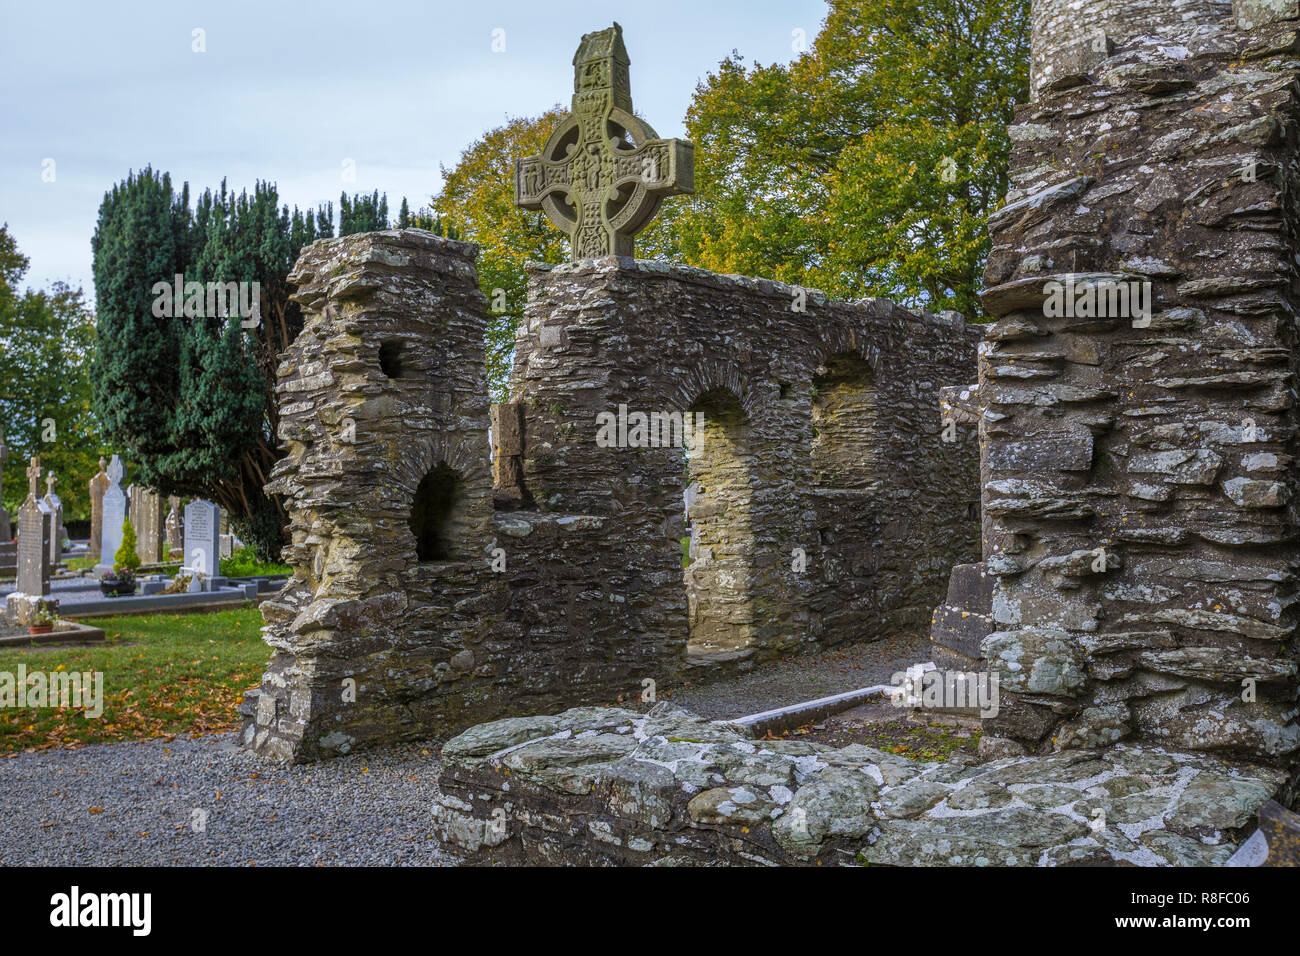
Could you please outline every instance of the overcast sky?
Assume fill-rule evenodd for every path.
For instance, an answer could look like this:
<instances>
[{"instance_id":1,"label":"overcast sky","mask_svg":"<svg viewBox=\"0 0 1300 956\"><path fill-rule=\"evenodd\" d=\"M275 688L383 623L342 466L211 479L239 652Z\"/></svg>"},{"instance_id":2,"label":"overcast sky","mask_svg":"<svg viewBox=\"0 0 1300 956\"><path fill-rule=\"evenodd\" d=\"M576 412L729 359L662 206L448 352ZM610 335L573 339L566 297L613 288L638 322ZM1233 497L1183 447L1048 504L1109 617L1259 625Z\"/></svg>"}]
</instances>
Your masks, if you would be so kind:
<instances>
[{"instance_id":1,"label":"overcast sky","mask_svg":"<svg viewBox=\"0 0 1300 956\"><path fill-rule=\"evenodd\" d=\"M227 177L234 188L250 187L259 178L277 182L282 203L304 207L338 199L340 191L387 192L393 216L404 194L418 207L440 188L439 164L454 165L463 147L510 116L537 114L558 101L567 106L572 90L572 56L582 34L620 22L630 57L634 105L662 136L683 136L682 120L697 82L734 48L752 62L790 61L799 29L811 42L827 13L824 0L608 0L601 2L514 0L346 0L222 0L129 2L0 0L0 217L32 263L25 282L38 288L58 278L92 289L90 241L103 194L130 171L151 164L198 191ZM346 159L355 161L355 183L342 181ZM202 29L206 52L193 52L195 28ZM495 30L503 30L505 52L492 52Z\"/></svg>"}]
</instances>

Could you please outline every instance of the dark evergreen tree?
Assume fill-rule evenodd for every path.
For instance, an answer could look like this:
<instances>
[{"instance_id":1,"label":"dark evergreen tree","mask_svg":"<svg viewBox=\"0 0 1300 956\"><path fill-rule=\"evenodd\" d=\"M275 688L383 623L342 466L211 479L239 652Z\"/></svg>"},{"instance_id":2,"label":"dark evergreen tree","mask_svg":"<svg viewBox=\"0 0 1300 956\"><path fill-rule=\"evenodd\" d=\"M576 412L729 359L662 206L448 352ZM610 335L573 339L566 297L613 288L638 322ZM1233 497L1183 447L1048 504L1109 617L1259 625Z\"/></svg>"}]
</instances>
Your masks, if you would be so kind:
<instances>
[{"instance_id":1,"label":"dark evergreen tree","mask_svg":"<svg viewBox=\"0 0 1300 956\"><path fill-rule=\"evenodd\" d=\"M349 235L352 218L352 204L345 192L340 195L339 236Z\"/></svg>"},{"instance_id":2,"label":"dark evergreen tree","mask_svg":"<svg viewBox=\"0 0 1300 956\"><path fill-rule=\"evenodd\" d=\"M429 207L422 207L414 213L409 213L409 204L405 196L402 201L402 213L406 218L406 226L402 227L418 228L432 232L437 235L453 239L460 239L459 235L456 229L447 225L441 217L434 214Z\"/></svg>"},{"instance_id":3,"label":"dark evergreen tree","mask_svg":"<svg viewBox=\"0 0 1300 956\"><path fill-rule=\"evenodd\" d=\"M341 194L340 202L339 237L357 233L389 229L387 197L375 190L371 196L356 194L350 199L345 193Z\"/></svg>"},{"instance_id":4,"label":"dark evergreen tree","mask_svg":"<svg viewBox=\"0 0 1300 956\"><path fill-rule=\"evenodd\" d=\"M188 184L174 196L169 176L146 169L114 187L104 198L92 244L98 308L94 368L94 405L109 443L137 467L138 480L162 493L209 498L227 510L238 532L265 559L276 558L283 543L287 516L279 500L262 492L273 463L279 458L274 383L278 354L296 337L303 324L297 306L288 300L287 275L303 245L333 235L331 206L304 213L279 206L275 185L260 182L236 196L223 180L219 191L205 190L190 210ZM157 282L172 284L177 273L189 282L259 283L259 321L238 313L189 315L174 307L171 316L154 316Z\"/></svg>"}]
</instances>

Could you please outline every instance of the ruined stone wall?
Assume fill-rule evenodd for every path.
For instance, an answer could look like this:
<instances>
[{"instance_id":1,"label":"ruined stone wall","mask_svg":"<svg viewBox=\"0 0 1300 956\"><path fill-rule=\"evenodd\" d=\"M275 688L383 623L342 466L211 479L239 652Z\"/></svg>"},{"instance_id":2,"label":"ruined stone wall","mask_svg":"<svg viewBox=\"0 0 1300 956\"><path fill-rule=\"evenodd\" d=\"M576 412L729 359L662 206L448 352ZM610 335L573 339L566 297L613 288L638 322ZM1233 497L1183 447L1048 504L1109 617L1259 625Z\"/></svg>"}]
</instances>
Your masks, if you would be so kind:
<instances>
[{"instance_id":1,"label":"ruined stone wall","mask_svg":"<svg viewBox=\"0 0 1300 956\"><path fill-rule=\"evenodd\" d=\"M245 725L245 742L266 754L309 758L349 749L356 740L419 735L430 723L454 718L464 706L456 684L469 669L456 653L482 653L491 616L500 612L503 594L484 587L480 567L493 537L487 425L488 404L482 363L486 305L477 287L472 246L410 229L320 241L306 248L290 276L305 317L304 330L284 355L279 371L280 437L287 452L272 474L267 490L284 495L291 517L291 543L284 556L295 574L276 598L263 604L264 636L275 652ZM442 461L462 474L452 522L456 530L451 560L420 562L410 519L420 481Z\"/></svg>"},{"instance_id":2,"label":"ruined stone wall","mask_svg":"<svg viewBox=\"0 0 1300 956\"><path fill-rule=\"evenodd\" d=\"M983 655L1003 674L1004 706L985 734L1035 749L1100 745L1134 735L1181 749L1287 762L1300 746L1296 706L1296 350L1297 22L1272 22L1264 4L1235 11L1248 30L1217 20L1221 7L1146 9L1140 18L1115 30L1120 41L1081 70L1065 71L1016 116L1009 202L989 220L994 245L986 273L985 305L998 318L981 349L979 395L987 441L983 504L990 529L985 549L994 633L983 640ZM1035 3L1035 62L1056 52L1041 23L1068 23L1073 5ZM1154 300L1149 320L1108 295L1115 288L1139 289L1149 281ZM1051 281L1074 287L1078 304L1098 290L1105 301L1063 313L1050 303ZM1090 4L1079 24L1112 8Z\"/></svg>"},{"instance_id":3,"label":"ruined stone wall","mask_svg":"<svg viewBox=\"0 0 1300 956\"><path fill-rule=\"evenodd\" d=\"M703 408L710 424L695 468L709 489L697 504L699 522L748 509L750 537L717 543L727 561L703 562L701 616L728 626L747 658L885 633L934 606L950 565L976 551L974 439L946 444L939 435L938 387L969 378L978 334L953 317L918 316L884 301L834 306L809 293L806 312L790 308L797 289L631 260L607 259L534 272L526 321L520 329L511 404L489 409L483 361L486 302L475 284L474 247L414 229L323 240L305 250L291 276L306 324L278 369L283 458L267 488L286 497L291 517L290 582L263 610L274 659L245 704L245 744L272 756L309 760L362 746L448 734L482 719L640 695L647 681L669 687L691 662L688 593L680 546L686 464L682 447L601 447L594 413L627 405L649 412ZM832 487L815 487L813 462L824 461ZM791 568L794 548L806 549L806 569ZM827 429L814 455L814 420Z\"/></svg>"},{"instance_id":4,"label":"ruined stone wall","mask_svg":"<svg viewBox=\"0 0 1300 956\"><path fill-rule=\"evenodd\" d=\"M698 553L686 572L691 594L691 647L702 654L739 652L760 658L801 646L859 640L927 621L952 564L976 553L976 441L970 430L951 443L942 441L937 389L969 378L978 332L956 316L917 315L884 300L835 304L812 290L665 264L612 258L533 270L525 321L519 329L511 398L524 408L523 483L539 508L612 516L638 552L649 541L662 559L655 569L665 594L681 587L678 515L688 481L703 488L691 509ZM697 451L685 457L681 448L605 448L596 442L597 415L622 407L633 413L702 411L707 426ZM606 540L592 557L598 568L617 568L619 542ZM795 549L801 549L807 569L795 570Z\"/></svg>"},{"instance_id":5,"label":"ruined stone wall","mask_svg":"<svg viewBox=\"0 0 1300 956\"><path fill-rule=\"evenodd\" d=\"M1068 88L1079 85L1095 67L1108 58L1118 45L1129 43L1136 37L1164 32L1181 24L1209 23L1221 20L1230 13L1230 0L1170 0L1166 3L1153 3L1149 0L1100 0L1065 2L1058 0L1038 0L1031 5L1031 97L1036 98L1045 91Z\"/></svg>"},{"instance_id":6,"label":"ruined stone wall","mask_svg":"<svg viewBox=\"0 0 1300 956\"><path fill-rule=\"evenodd\" d=\"M643 676L669 682L683 665L685 638L680 571L662 594L646 576L641 558L609 515L494 513L487 391L483 361L486 303L477 288L473 246L406 229L319 242L305 250L291 277L305 316L305 329L285 355L279 373L282 439L288 451L268 486L289 501L292 543L285 554L295 573L279 596L263 605L265 638L276 651L260 688L245 704L245 743L270 756L312 759L372 744L427 737L513 710L527 711L640 691ZM416 515L437 510L442 518L423 556ZM435 483L427 499L420 497L426 479Z\"/></svg>"}]
</instances>

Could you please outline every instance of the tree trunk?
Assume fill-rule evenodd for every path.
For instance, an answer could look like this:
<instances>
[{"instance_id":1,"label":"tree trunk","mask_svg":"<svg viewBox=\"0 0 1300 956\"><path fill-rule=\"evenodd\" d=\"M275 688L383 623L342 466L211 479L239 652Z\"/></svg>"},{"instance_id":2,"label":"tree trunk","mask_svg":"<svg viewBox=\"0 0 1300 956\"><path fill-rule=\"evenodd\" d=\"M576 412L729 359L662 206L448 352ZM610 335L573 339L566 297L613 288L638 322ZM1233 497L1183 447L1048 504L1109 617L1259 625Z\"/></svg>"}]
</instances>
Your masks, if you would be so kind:
<instances>
[{"instance_id":1,"label":"tree trunk","mask_svg":"<svg viewBox=\"0 0 1300 956\"><path fill-rule=\"evenodd\" d=\"M277 499L262 494L249 497L250 513L246 515L230 514L231 527L242 541L253 550L260 561L278 562L282 561L282 550L288 542L284 520L284 514Z\"/></svg>"}]
</instances>

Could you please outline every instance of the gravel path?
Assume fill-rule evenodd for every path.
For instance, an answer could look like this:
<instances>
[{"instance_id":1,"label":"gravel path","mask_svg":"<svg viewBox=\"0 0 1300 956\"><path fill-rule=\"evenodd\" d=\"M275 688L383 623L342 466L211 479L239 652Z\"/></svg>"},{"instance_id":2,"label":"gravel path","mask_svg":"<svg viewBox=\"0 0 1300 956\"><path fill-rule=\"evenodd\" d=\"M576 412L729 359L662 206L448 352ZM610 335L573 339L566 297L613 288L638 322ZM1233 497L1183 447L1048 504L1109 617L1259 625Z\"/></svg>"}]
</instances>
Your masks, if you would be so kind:
<instances>
[{"instance_id":1,"label":"gravel path","mask_svg":"<svg viewBox=\"0 0 1300 956\"><path fill-rule=\"evenodd\" d=\"M733 719L761 711L873 685L889 683L894 673L904 671L908 666L930 660L932 656L928 635L922 632L895 635L876 642L838 647L815 654L786 659L762 665L754 671L726 680L713 681L702 685L669 689L659 695L660 700L672 702L712 719Z\"/></svg>"},{"instance_id":2,"label":"gravel path","mask_svg":"<svg viewBox=\"0 0 1300 956\"><path fill-rule=\"evenodd\" d=\"M155 740L25 754L0 761L0 865L456 865L456 857L432 836L431 811L437 788L439 742L403 746L305 766L277 766L238 749L233 733L193 739ZM729 680L665 691L659 697L715 719L737 717L769 708L888 681L894 672L930 657L927 636L912 634L776 662Z\"/></svg>"},{"instance_id":3,"label":"gravel path","mask_svg":"<svg viewBox=\"0 0 1300 956\"><path fill-rule=\"evenodd\" d=\"M234 734L190 739L154 740L21 755L0 761L0 865L454 865L456 859L433 838L430 826L439 765L436 744L411 745L305 766L278 767L237 749ZM196 832L196 810L206 812L204 832Z\"/></svg>"}]
</instances>

